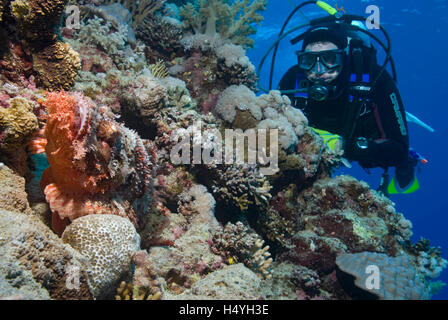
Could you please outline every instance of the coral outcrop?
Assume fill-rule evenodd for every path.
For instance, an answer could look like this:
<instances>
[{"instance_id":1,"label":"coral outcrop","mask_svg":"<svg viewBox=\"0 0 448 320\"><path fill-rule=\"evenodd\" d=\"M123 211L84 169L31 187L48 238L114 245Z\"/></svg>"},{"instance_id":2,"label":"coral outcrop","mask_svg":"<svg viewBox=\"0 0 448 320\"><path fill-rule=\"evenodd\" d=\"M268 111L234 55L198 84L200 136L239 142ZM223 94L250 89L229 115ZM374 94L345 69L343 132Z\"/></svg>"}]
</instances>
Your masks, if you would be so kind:
<instances>
[{"instance_id":1,"label":"coral outcrop","mask_svg":"<svg viewBox=\"0 0 448 320\"><path fill-rule=\"evenodd\" d=\"M37 84L43 88L52 90L69 89L73 86L75 78L80 67L79 55L67 44L58 39L58 31L64 8L69 0L34 0L30 1L16 0L8 2L3 11L3 15L8 17L9 24L0 23L0 29L6 30L9 35L10 49L5 56L5 60L0 62L4 66L1 68L9 71L4 74L13 81L22 76L35 75ZM15 70L11 69L12 65L20 66Z\"/></svg>"},{"instance_id":2,"label":"coral outcrop","mask_svg":"<svg viewBox=\"0 0 448 320\"><path fill-rule=\"evenodd\" d=\"M31 140L38 128L38 120L34 113L34 105L32 101L21 97L11 98L8 102L9 106L7 109L0 107L0 150L3 155L0 155L0 160L1 160L10 165L21 174L27 174L26 163L27 156L24 147Z\"/></svg>"},{"instance_id":3,"label":"coral outcrop","mask_svg":"<svg viewBox=\"0 0 448 320\"><path fill-rule=\"evenodd\" d=\"M89 260L86 266L86 270L93 295L96 299L106 298L112 294L120 280L124 278L131 268L131 261L133 253L140 249L140 237L133 226L128 220L118 216L112 215L98 215L98 214L78 218L63 232L62 239L64 242L69 244Z\"/></svg>"},{"instance_id":4,"label":"coral outcrop","mask_svg":"<svg viewBox=\"0 0 448 320\"><path fill-rule=\"evenodd\" d=\"M0 209L8 211L28 214L32 214L32 211L28 202L27 198L27 194L25 190L25 179L22 177L16 174L10 169L3 164L0 164L0 189L2 190L0 194Z\"/></svg>"},{"instance_id":5,"label":"coral outcrop","mask_svg":"<svg viewBox=\"0 0 448 320\"><path fill-rule=\"evenodd\" d=\"M0 210L0 233L2 237L0 243L1 271L0 288L9 287L6 292L2 290L1 295L21 295L23 299L56 299L60 300L73 299L91 299L92 295L89 288L86 270L87 263L85 258L71 247L63 242L35 217L19 213Z\"/></svg>"}]
</instances>

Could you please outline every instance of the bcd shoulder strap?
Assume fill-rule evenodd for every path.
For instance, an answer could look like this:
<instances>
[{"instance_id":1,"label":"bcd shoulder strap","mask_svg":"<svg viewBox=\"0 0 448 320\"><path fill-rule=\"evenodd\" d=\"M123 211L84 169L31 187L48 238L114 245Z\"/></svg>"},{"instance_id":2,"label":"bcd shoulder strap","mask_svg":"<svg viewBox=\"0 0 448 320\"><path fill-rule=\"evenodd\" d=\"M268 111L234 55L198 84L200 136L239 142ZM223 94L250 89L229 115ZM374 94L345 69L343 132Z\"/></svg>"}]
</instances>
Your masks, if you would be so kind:
<instances>
[{"instance_id":1,"label":"bcd shoulder strap","mask_svg":"<svg viewBox=\"0 0 448 320\"><path fill-rule=\"evenodd\" d=\"M367 49L360 40L352 39L350 42L350 53L352 73L350 74L349 83L349 97L348 106L345 119L346 126L343 135L347 145L351 145L354 138L353 136L356 128L356 125L362 109L366 104L370 102L370 96L372 91L371 82L371 72L373 67L371 59L366 59L366 54L365 50Z\"/></svg>"}]
</instances>

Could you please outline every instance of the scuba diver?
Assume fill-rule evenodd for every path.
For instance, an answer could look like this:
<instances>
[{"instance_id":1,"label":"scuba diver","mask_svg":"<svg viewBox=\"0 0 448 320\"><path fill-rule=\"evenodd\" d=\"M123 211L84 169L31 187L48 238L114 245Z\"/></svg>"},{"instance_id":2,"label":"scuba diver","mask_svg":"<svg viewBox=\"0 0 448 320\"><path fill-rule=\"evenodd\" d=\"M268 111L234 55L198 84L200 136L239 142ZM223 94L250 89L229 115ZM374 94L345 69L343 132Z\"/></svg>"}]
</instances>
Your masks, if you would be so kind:
<instances>
[{"instance_id":1,"label":"scuba diver","mask_svg":"<svg viewBox=\"0 0 448 320\"><path fill-rule=\"evenodd\" d=\"M307 26L308 30L291 40L292 46L302 41L302 49L296 52L298 63L290 68L283 76L277 89L290 98L293 106L302 110L316 133L320 135L329 148L343 150L344 154L343 163L350 167L349 163L344 160L356 161L365 169L379 167L385 169L379 189L383 194L412 193L420 188L415 172L417 163L427 164L427 160L409 147L408 120L418 124L433 132L433 129L411 114L405 111L401 97L396 84L396 72L391 53L390 39L383 27L379 26L387 41L387 46L364 27L365 17L345 14L322 1L305 1L294 9L285 22L275 43L270 47L260 63L259 72L270 51L274 49L270 73L269 90L271 89L277 50L280 41L293 32ZM331 16L315 19L305 24L284 32L289 21L303 6L316 4ZM385 61L381 66L377 64L377 52L370 39L379 43L386 53ZM390 179L388 171L389 167L395 167L395 176ZM386 66L390 63L392 70L392 76L386 70ZM268 91L259 84L261 91Z\"/></svg>"},{"instance_id":2,"label":"scuba diver","mask_svg":"<svg viewBox=\"0 0 448 320\"><path fill-rule=\"evenodd\" d=\"M308 88L308 92L288 94L294 107L301 109L308 118L310 126L319 130L320 134L336 134L343 138L344 157L349 160L356 161L364 168L383 167L381 168L395 167L396 190L409 190L415 183L414 168L418 161L409 155L409 138L405 112L400 94L394 81L387 71L383 72L373 88L369 83L379 73L380 67L376 62L376 51L362 40L350 37L343 24L334 22L315 26L308 30L303 39L302 50L297 52L298 64L290 68L282 78L279 84L279 90L287 90ZM352 104L357 103L363 99L358 115L354 113ZM351 84L355 84L361 92L355 93Z\"/></svg>"}]
</instances>

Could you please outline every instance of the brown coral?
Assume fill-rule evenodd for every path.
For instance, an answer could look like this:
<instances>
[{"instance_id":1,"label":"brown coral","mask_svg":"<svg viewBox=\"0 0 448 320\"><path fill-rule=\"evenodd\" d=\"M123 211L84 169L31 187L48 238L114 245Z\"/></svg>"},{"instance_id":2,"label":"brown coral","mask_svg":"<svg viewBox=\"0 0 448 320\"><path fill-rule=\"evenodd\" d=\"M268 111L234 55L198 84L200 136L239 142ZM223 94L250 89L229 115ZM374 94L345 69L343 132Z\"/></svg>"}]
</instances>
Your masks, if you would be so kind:
<instances>
[{"instance_id":1,"label":"brown coral","mask_svg":"<svg viewBox=\"0 0 448 320\"><path fill-rule=\"evenodd\" d=\"M75 78L81 66L81 62L78 54L66 43L59 41L33 54L34 71L36 72L36 78L37 84L47 89L54 90L59 90L63 89L68 90L73 86Z\"/></svg>"},{"instance_id":2,"label":"brown coral","mask_svg":"<svg viewBox=\"0 0 448 320\"><path fill-rule=\"evenodd\" d=\"M59 23L64 7L68 0L16 0L11 3L11 11L18 24L18 28L20 31L21 37L30 41L43 42L53 42L56 38L55 30Z\"/></svg>"},{"instance_id":3,"label":"brown coral","mask_svg":"<svg viewBox=\"0 0 448 320\"><path fill-rule=\"evenodd\" d=\"M19 174L24 175L28 172L26 160L27 160L26 145L31 139L38 128L38 122L37 118L33 112L34 108L33 102L27 99L18 97L9 100L9 106L7 109L0 107L0 159L16 170Z\"/></svg>"},{"instance_id":4,"label":"brown coral","mask_svg":"<svg viewBox=\"0 0 448 320\"><path fill-rule=\"evenodd\" d=\"M0 169L0 209L7 210L7 211L24 213L28 214L32 213L30 206L27 200L27 195L25 191L25 179L13 173L12 170L4 166L4 167Z\"/></svg>"}]
</instances>

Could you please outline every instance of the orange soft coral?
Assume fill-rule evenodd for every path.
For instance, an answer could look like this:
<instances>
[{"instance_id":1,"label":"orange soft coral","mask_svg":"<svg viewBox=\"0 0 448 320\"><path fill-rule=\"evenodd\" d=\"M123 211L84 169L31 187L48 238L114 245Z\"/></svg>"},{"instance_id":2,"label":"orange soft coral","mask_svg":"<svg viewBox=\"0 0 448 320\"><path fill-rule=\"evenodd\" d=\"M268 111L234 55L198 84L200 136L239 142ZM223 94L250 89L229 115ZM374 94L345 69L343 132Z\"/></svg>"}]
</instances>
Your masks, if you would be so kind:
<instances>
[{"instance_id":1,"label":"orange soft coral","mask_svg":"<svg viewBox=\"0 0 448 320\"><path fill-rule=\"evenodd\" d=\"M128 218L137 226L137 215L142 214L139 210L148 206L140 203L149 201L148 191L152 188L146 188L150 181L150 158L145 150L139 137L132 131L117 123L109 109L103 106L99 107L90 99L79 93L69 93L62 91L47 94L44 104L48 110L48 117L45 129L45 136L48 142L45 148L50 167L45 170L42 177L41 184L51 209L58 217L53 217L53 228L58 231L63 230L67 217L70 221L86 214L117 214Z\"/></svg>"}]
</instances>

